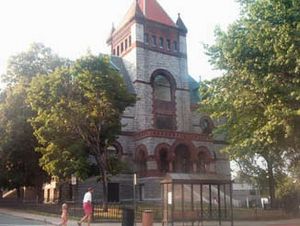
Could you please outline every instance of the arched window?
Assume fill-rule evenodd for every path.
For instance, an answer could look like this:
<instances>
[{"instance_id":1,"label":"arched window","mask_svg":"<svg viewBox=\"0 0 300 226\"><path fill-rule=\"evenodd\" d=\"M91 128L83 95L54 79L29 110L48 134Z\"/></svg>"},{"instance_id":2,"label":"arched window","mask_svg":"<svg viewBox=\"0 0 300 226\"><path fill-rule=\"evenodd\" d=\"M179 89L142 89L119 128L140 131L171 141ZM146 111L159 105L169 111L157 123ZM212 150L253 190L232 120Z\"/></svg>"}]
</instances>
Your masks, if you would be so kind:
<instances>
[{"instance_id":1,"label":"arched window","mask_svg":"<svg viewBox=\"0 0 300 226\"><path fill-rule=\"evenodd\" d=\"M200 173L206 173L211 172L209 173L215 172L215 167L216 155L214 151L211 151L209 150L205 147L199 147L199 151L197 155L197 172Z\"/></svg>"},{"instance_id":2,"label":"arched window","mask_svg":"<svg viewBox=\"0 0 300 226\"><path fill-rule=\"evenodd\" d=\"M162 75L157 75L154 80L154 85L153 83L154 89L154 98L157 100L167 101L171 101L171 87L170 83L166 77Z\"/></svg>"},{"instance_id":3,"label":"arched window","mask_svg":"<svg viewBox=\"0 0 300 226\"><path fill-rule=\"evenodd\" d=\"M206 116L202 116L204 117L201 117L200 122L200 126L202 130L202 134L203 133L208 135L211 134L214 126L213 122L210 117Z\"/></svg>"},{"instance_id":4,"label":"arched window","mask_svg":"<svg viewBox=\"0 0 300 226\"><path fill-rule=\"evenodd\" d=\"M117 147L113 145L109 146L107 149L108 157L113 158L119 159L120 155L119 157L120 154L119 151Z\"/></svg>"},{"instance_id":5,"label":"arched window","mask_svg":"<svg viewBox=\"0 0 300 226\"><path fill-rule=\"evenodd\" d=\"M160 69L155 71L152 75L151 80L153 91L153 103L154 123L154 128L159 129L176 130L176 113L175 96L176 84L174 79L172 75L167 71Z\"/></svg>"}]
</instances>

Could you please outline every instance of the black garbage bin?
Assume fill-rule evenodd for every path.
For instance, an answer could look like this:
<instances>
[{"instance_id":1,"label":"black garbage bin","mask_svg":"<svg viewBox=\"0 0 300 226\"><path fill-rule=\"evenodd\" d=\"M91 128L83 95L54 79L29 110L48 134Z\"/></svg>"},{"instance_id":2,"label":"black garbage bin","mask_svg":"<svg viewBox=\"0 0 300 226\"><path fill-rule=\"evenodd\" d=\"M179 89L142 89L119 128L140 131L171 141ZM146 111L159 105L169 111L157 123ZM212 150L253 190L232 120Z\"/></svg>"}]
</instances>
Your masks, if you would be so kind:
<instances>
[{"instance_id":1,"label":"black garbage bin","mask_svg":"<svg viewBox=\"0 0 300 226\"><path fill-rule=\"evenodd\" d=\"M134 226L134 210L131 208L123 208L122 219L122 226Z\"/></svg>"}]
</instances>

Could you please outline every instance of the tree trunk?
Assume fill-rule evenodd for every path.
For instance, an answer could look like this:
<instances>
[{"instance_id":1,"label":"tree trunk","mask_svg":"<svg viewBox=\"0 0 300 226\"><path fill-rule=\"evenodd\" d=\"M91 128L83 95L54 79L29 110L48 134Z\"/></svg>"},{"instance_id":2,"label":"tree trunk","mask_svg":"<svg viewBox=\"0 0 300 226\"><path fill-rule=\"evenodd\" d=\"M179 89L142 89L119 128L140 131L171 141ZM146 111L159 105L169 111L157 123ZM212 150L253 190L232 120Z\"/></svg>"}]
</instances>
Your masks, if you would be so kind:
<instances>
[{"instance_id":1,"label":"tree trunk","mask_svg":"<svg viewBox=\"0 0 300 226\"><path fill-rule=\"evenodd\" d=\"M107 173L105 169L102 169L101 171L102 177L103 193L103 208L106 213L108 209L108 193L107 195L108 190L108 186Z\"/></svg>"},{"instance_id":2,"label":"tree trunk","mask_svg":"<svg viewBox=\"0 0 300 226\"><path fill-rule=\"evenodd\" d=\"M95 156L95 157L99 171L99 173L101 176L102 180L103 198L103 208L106 213L108 209L108 207L107 202L108 204L107 195L108 188L107 182L108 184L107 174L107 170L105 166L106 166L105 161L105 156L104 156L100 154L98 155ZM101 153L100 151L97 153Z\"/></svg>"},{"instance_id":3,"label":"tree trunk","mask_svg":"<svg viewBox=\"0 0 300 226\"><path fill-rule=\"evenodd\" d=\"M275 182L274 178L273 165L271 161L267 161L268 173L269 192L271 208L275 208L276 207L275 202Z\"/></svg>"}]
</instances>

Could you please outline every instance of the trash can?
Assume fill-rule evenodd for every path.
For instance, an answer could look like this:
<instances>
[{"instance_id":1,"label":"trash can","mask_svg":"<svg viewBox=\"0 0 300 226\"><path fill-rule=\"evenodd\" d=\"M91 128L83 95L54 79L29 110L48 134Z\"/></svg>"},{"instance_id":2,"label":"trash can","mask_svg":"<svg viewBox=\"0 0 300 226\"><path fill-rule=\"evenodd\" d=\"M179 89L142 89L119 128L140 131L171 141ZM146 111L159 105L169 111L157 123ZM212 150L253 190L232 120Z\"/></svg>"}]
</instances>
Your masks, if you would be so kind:
<instances>
[{"instance_id":1,"label":"trash can","mask_svg":"<svg viewBox=\"0 0 300 226\"><path fill-rule=\"evenodd\" d=\"M152 210L145 210L142 215L142 226L153 226L153 214Z\"/></svg>"},{"instance_id":2,"label":"trash can","mask_svg":"<svg viewBox=\"0 0 300 226\"><path fill-rule=\"evenodd\" d=\"M134 226L134 210L130 208L123 208L122 219L122 226Z\"/></svg>"}]
</instances>

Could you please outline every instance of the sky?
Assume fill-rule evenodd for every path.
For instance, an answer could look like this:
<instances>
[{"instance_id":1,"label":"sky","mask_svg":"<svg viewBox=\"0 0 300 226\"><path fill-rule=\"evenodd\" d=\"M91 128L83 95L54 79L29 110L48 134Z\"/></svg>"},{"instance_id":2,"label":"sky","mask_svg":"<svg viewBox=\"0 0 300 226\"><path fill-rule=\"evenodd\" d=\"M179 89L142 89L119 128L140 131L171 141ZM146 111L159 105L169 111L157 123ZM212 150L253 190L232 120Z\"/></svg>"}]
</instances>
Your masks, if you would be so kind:
<instances>
[{"instance_id":1,"label":"sky","mask_svg":"<svg viewBox=\"0 0 300 226\"><path fill-rule=\"evenodd\" d=\"M113 24L117 26L134 0L0 0L0 75L4 73L7 61L10 56L26 50L32 42L42 42L60 56L75 59L86 53L89 49L93 54L104 53L110 53L106 42ZM202 80L209 80L221 75L220 71L214 70L208 61L208 57L204 53L203 44L214 44L214 30L216 26L220 26L225 31L227 26L239 17L239 5L233 0L157 0L175 22L179 12L188 30L187 38L188 52L188 60L189 74L199 82L200 75Z\"/></svg>"}]
</instances>

